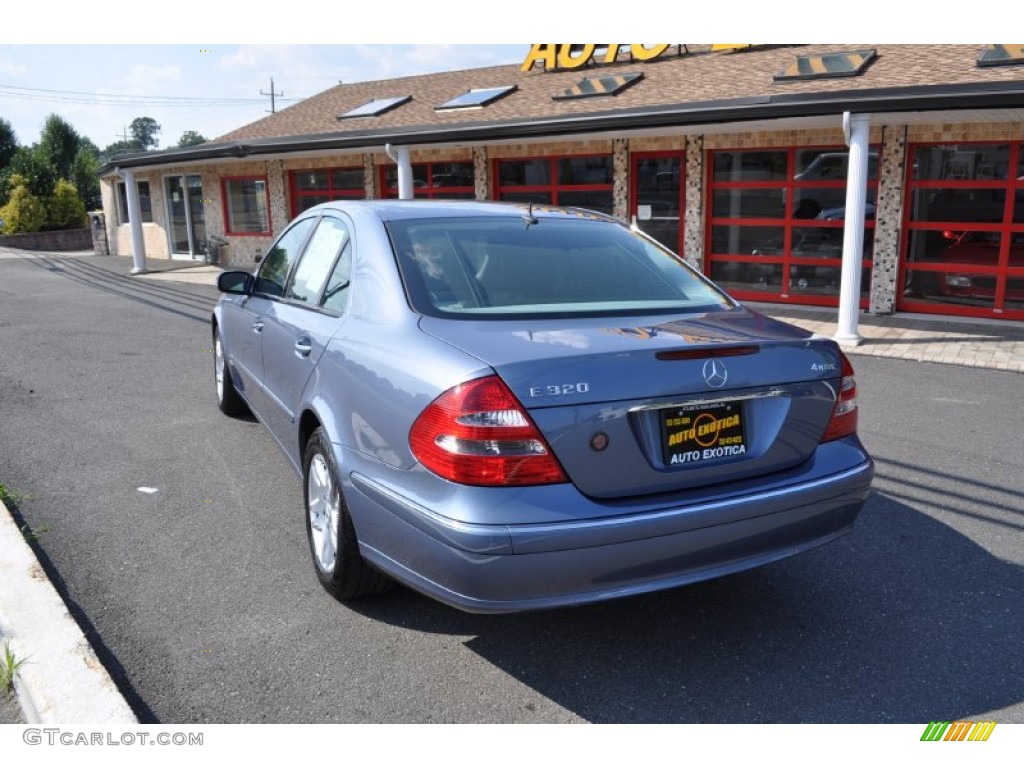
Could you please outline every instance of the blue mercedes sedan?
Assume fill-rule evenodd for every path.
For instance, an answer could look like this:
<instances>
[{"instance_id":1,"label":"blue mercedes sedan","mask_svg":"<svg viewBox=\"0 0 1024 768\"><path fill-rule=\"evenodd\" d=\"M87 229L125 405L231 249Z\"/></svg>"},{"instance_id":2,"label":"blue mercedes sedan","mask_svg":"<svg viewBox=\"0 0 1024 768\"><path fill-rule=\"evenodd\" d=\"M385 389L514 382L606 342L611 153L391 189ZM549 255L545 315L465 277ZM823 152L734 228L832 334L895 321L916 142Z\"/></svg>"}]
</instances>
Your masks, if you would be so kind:
<instances>
[{"instance_id":1,"label":"blue mercedes sedan","mask_svg":"<svg viewBox=\"0 0 1024 768\"><path fill-rule=\"evenodd\" d=\"M857 436L857 390L852 365L833 341L767 318L739 304L662 245L615 219L586 210L501 203L394 201L328 202L302 213L283 231L254 272L231 271L220 274L221 298L211 318L219 410L229 415L249 410L266 426L304 486L306 527L314 570L321 584L341 601L379 594L396 582L468 612L509 612L581 604L669 588L752 568L817 547L850 531L869 491L874 466Z\"/></svg>"}]
</instances>

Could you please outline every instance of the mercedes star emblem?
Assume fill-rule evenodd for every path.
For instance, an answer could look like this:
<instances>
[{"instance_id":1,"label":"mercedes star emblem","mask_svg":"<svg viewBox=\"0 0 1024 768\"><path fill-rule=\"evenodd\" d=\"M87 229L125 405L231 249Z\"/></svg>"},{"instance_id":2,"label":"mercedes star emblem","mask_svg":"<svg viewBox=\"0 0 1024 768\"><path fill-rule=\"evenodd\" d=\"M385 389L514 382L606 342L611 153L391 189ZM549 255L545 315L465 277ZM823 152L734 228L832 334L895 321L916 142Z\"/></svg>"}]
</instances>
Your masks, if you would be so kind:
<instances>
[{"instance_id":1,"label":"mercedes star emblem","mask_svg":"<svg viewBox=\"0 0 1024 768\"><path fill-rule=\"evenodd\" d=\"M721 361L714 359L710 359L705 362L702 370L704 378L709 387L714 388L719 388L725 385L727 381L728 375L725 365Z\"/></svg>"}]
</instances>

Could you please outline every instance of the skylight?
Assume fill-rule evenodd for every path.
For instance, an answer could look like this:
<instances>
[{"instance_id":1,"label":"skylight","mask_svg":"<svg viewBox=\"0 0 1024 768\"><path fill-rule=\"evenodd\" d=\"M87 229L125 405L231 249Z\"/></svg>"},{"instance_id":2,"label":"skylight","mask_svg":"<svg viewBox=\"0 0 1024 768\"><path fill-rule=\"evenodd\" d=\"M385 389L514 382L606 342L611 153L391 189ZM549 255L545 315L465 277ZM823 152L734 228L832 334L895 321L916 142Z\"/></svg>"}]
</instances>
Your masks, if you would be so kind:
<instances>
[{"instance_id":1,"label":"skylight","mask_svg":"<svg viewBox=\"0 0 1024 768\"><path fill-rule=\"evenodd\" d=\"M561 94L551 97L556 100L616 95L642 79L643 73L627 73L623 74L587 77Z\"/></svg>"},{"instance_id":2,"label":"skylight","mask_svg":"<svg viewBox=\"0 0 1024 768\"><path fill-rule=\"evenodd\" d=\"M998 66L1018 64L1024 64L1024 45L1016 44L992 44L985 47L976 62L977 66Z\"/></svg>"},{"instance_id":3,"label":"skylight","mask_svg":"<svg viewBox=\"0 0 1024 768\"><path fill-rule=\"evenodd\" d=\"M774 76L775 81L790 80L847 77L858 76L876 57L875 49L858 50L858 51L797 56L796 61Z\"/></svg>"},{"instance_id":4,"label":"skylight","mask_svg":"<svg viewBox=\"0 0 1024 768\"><path fill-rule=\"evenodd\" d=\"M397 97L374 99L341 115L337 116L339 120L343 119L360 117L377 116L402 105L411 100L412 96Z\"/></svg>"},{"instance_id":5,"label":"skylight","mask_svg":"<svg viewBox=\"0 0 1024 768\"><path fill-rule=\"evenodd\" d=\"M483 107L517 90L516 85L487 88L470 90L443 103L434 109L441 110L477 107Z\"/></svg>"}]
</instances>

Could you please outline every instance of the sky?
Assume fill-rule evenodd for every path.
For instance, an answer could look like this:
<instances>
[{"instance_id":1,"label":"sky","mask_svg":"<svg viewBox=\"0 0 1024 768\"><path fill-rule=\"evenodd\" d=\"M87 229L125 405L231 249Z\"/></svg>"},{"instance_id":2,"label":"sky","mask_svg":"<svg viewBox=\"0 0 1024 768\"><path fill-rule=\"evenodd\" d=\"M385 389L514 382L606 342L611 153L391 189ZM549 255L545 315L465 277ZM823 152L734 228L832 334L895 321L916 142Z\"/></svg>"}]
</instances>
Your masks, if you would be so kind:
<instances>
[{"instance_id":1,"label":"sky","mask_svg":"<svg viewBox=\"0 0 1024 768\"><path fill-rule=\"evenodd\" d=\"M272 77L278 110L337 84L524 61L531 40L544 36L567 39L643 38L652 34L699 42L745 39L762 43L807 41L853 43L856 37L877 42L966 42L991 36L983 13L957 17L956 24L944 24L933 16L916 18L912 23L879 24L877 19L893 14L887 0L859 0L852 12L780 13L779 7L757 0L728 0L727 4L650 0L635 14L624 4L601 5L602 13L582 13L580 3L528 2L490 6L475 0L437 0L403 5L339 0L305 0L300 4L275 6L273 13L247 12L244 6L207 0L179 0L172 5L144 5L135 0L105 0L101 8L63 0L47 0L45 20L32 2L9 4L0 27L0 116L9 121L22 145L36 143L47 115L57 113L102 149L121 138L134 117L153 117L161 126L158 149L175 146L185 131L194 130L211 139L264 117L269 111Z\"/></svg>"},{"instance_id":2,"label":"sky","mask_svg":"<svg viewBox=\"0 0 1024 768\"><path fill-rule=\"evenodd\" d=\"M0 45L0 116L10 122L21 145L37 142L46 116L56 112L101 148L118 140L135 117L153 117L161 126L159 149L175 146L185 131L194 130L211 139L266 116L271 108L270 91L273 77L277 111L342 82L368 81L422 73L523 62L530 45L335 45L317 44L270 45L204 44L100 45Z\"/></svg>"}]
</instances>

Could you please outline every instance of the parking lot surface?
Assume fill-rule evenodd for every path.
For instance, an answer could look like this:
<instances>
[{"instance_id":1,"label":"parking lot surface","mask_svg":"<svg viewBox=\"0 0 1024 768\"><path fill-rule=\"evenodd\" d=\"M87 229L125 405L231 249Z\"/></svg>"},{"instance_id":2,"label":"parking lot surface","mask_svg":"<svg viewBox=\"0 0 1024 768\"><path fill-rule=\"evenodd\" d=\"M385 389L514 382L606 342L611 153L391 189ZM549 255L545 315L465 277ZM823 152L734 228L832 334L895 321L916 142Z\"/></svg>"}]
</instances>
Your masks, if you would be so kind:
<instances>
[{"instance_id":1,"label":"parking lot surface","mask_svg":"<svg viewBox=\"0 0 1024 768\"><path fill-rule=\"evenodd\" d=\"M37 532L43 565L142 722L645 722L670 723L758 722L911 723L965 718L1024 723L1024 612L1024 460L1019 449L1022 376L1012 372L854 354L861 404L861 436L877 462L876 485L853 534L813 552L754 571L650 596L576 609L504 616L465 615L400 588L373 602L338 604L321 590L311 569L303 525L301 488L265 429L250 419L226 419L215 408L208 318L217 293L209 284L129 278L111 258L40 256L0 259L0 480L23 495L14 515Z\"/></svg>"}]
</instances>

